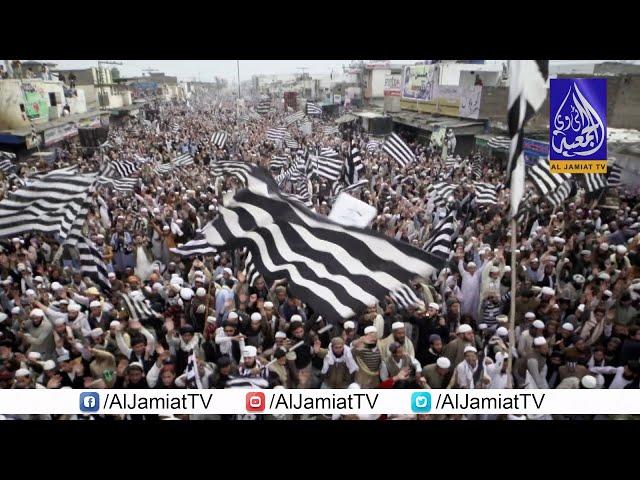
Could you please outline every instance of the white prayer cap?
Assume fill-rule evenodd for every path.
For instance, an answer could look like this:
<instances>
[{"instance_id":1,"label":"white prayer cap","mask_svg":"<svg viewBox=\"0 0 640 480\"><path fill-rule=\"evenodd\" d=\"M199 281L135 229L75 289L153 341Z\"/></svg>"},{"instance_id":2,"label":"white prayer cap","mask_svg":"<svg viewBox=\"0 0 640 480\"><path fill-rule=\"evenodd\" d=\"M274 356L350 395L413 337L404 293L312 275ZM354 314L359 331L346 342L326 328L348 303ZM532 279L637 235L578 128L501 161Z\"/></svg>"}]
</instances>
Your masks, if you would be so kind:
<instances>
[{"instance_id":1,"label":"white prayer cap","mask_svg":"<svg viewBox=\"0 0 640 480\"><path fill-rule=\"evenodd\" d=\"M286 338L286 333L281 331L277 331L275 335L275 338Z\"/></svg>"},{"instance_id":2,"label":"white prayer cap","mask_svg":"<svg viewBox=\"0 0 640 480\"><path fill-rule=\"evenodd\" d=\"M500 270L499 267L496 266L492 266L490 269L490 273L499 273Z\"/></svg>"},{"instance_id":3,"label":"white prayer cap","mask_svg":"<svg viewBox=\"0 0 640 480\"><path fill-rule=\"evenodd\" d=\"M586 256L591 255L591 251L589 250L583 250L579 253L582 255Z\"/></svg>"},{"instance_id":4,"label":"white prayer cap","mask_svg":"<svg viewBox=\"0 0 640 480\"><path fill-rule=\"evenodd\" d=\"M76 303L75 303L68 305L68 312L79 312L81 309L80 305Z\"/></svg>"},{"instance_id":5,"label":"white prayer cap","mask_svg":"<svg viewBox=\"0 0 640 480\"><path fill-rule=\"evenodd\" d=\"M223 272L228 274L231 275L233 274L233 272L229 267L225 267L223 270Z\"/></svg>"},{"instance_id":6,"label":"white prayer cap","mask_svg":"<svg viewBox=\"0 0 640 480\"><path fill-rule=\"evenodd\" d=\"M505 266L503 270L504 270L504 273L510 273L511 271L511 267L509 266Z\"/></svg>"},{"instance_id":7,"label":"white prayer cap","mask_svg":"<svg viewBox=\"0 0 640 480\"><path fill-rule=\"evenodd\" d=\"M181 277L180 278L178 274L173 274L170 280L170 284L173 285L182 285L183 281Z\"/></svg>"},{"instance_id":8,"label":"white prayer cap","mask_svg":"<svg viewBox=\"0 0 640 480\"><path fill-rule=\"evenodd\" d=\"M46 360L43 365L43 369L46 371L54 370L56 367L56 363L52 360Z\"/></svg>"},{"instance_id":9,"label":"white prayer cap","mask_svg":"<svg viewBox=\"0 0 640 480\"><path fill-rule=\"evenodd\" d=\"M581 384L584 388L591 389L596 388L597 386L597 381L595 377L591 375L585 375L581 380Z\"/></svg>"},{"instance_id":10,"label":"white prayer cap","mask_svg":"<svg viewBox=\"0 0 640 480\"><path fill-rule=\"evenodd\" d=\"M505 337L508 336L508 332L507 328L503 327L499 327L496 331L497 335L501 337Z\"/></svg>"},{"instance_id":11,"label":"white prayer cap","mask_svg":"<svg viewBox=\"0 0 640 480\"><path fill-rule=\"evenodd\" d=\"M481 330L485 330L489 327L488 326L486 323L482 323L478 325L478 329Z\"/></svg>"},{"instance_id":12,"label":"white prayer cap","mask_svg":"<svg viewBox=\"0 0 640 480\"><path fill-rule=\"evenodd\" d=\"M525 315L525 318L528 319L535 319L536 316L535 313L531 312L527 312Z\"/></svg>"},{"instance_id":13,"label":"white prayer cap","mask_svg":"<svg viewBox=\"0 0 640 480\"><path fill-rule=\"evenodd\" d=\"M359 384L354 382L355 383L351 383L348 387L348 389L359 389L361 388Z\"/></svg>"},{"instance_id":14,"label":"white prayer cap","mask_svg":"<svg viewBox=\"0 0 640 480\"><path fill-rule=\"evenodd\" d=\"M95 301L91 301L89 305L90 308L100 308L101 306L101 305L100 301L93 300Z\"/></svg>"},{"instance_id":15,"label":"white prayer cap","mask_svg":"<svg viewBox=\"0 0 640 480\"><path fill-rule=\"evenodd\" d=\"M268 301L266 303L265 301L263 305L265 309L269 308L270 309L274 308L274 306L272 302Z\"/></svg>"},{"instance_id":16,"label":"white prayer cap","mask_svg":"<svg viewBox=\"0 0 640 480\"><path fill-rule=\"evenodd\" d=\"M95 237L98 239L104 239L104 235L103 234L99 234Z\"/></svg>"},{"instance_id":17,"label":"white prayer cap","mask_svg":"<svg viewBox=\"0 0 640 480\"><path fill-rule=\"evenodd\" d=\"M573 281L579 284L581 284L585 282L585 277L579 274L574 274L573 277Z\"/></svg>"},{"instance_id":18,"label":"white prayer cap","mask_svg":"<svg viewBox=\"0 0 640 480\"><path fill-rule=\"evenodd\" d=\"M148 213L148 209L146 207L142 207L144 208L141 208L141 213Z\"/></svg>"},{"instance_id":19,"label":"white prayer cap","mask_svg":"<svg viewBox=\"0 0 640 480\"><path fill-rule=\"evenodd\" d=\"M98 327L91 330L91 337L93 338L97 338L104 334L104 331L102 330L103 329Z\"/></svg>"},{"instance_id":20,"label":"white prayer cap","mask_svg":"<svg viewBox=\"0 0 640 480\"><path fill-rule=\"evenodd\" d=\"M28 296L36 296L36 292L32 289L27 289L29 290L26 290L25 294Z\"/></svg>"},{"instance_id":21,"label":"white prayer cap","mask_svg":"<svg viewBox=\"0 0 640 480\"><path fill-rule=\"evenodd\" d=\"M369 326L365 328L364 333L366 335L368 335L372 333L377 333L377 331L376 327L372 326Z\"/></svg>"},{"instance_id":22,"label":"white prayer cap","mask_svg":"<svg viewBox=\"0 0 640 480\"><path fill-rule=\"evenodd\" d=\"M548 287L542 287L541 293L543 294L541 295L554 295L554 291L552 288Z\"/></svg>"},{"instance_id":23,"label":"white prayer cap","mask_svg":"<svg viewBox=\"0 0 640 480\"><path fill-rule=\"evenodd\" d=\"M21 312L21 308L18 306L16 306L12 308L11 313L14 314L19 314Z\"/></svg>"},{"instance_id":24,"label":"white prayer cap","mask_svg":"<svg viewBox=\"0 0 640 480\"><path fill-rule=\"evenodd\" d=\"M159 208L155 207L156 208L153 208L152 212L155 213L160 213L160 212Z\"/></svg>"},{"instance_id":25,"label":"white prayer cap","mask_svg":"<svg viewBox=\"0 0 640 480\"><path fill-rule=\"evenodd\" d=\"M557 236L553 238L553 241L556 243L566 243L565 239L561 237L557 237Z\"/></svg>"},{"instance_id":26,"label":"white prayer cap","mask_svg":"<svg viewBox=\"0 0 640 480\"><path fill-rule=\"evenodd\" d=\"M464 353L470 352L477 353L477 349L474 347L470 345L467 345L464 349Z\"/></svg>"},{"instance_id":27,"label":"white prayer cap","mask_svg":"<svg viewBox=\"0 0 640 480\"><path fill-rule=\"evenodd\" d=\"M610 276L606 273L605 272L601 272L598 276L598 279L606 281L608 281L610 280Z\"/></svg>"},{"instance_id":28,"label":"white prayer cap","mask_svg":"<svg viewBox=\"0 0 640 480\"><path fill-rule=\"evenodd\" d=\"M255 312L251 314L250 320L253 322L262 320L262 317L260 313L259 312Z\"/></svg>"},{"instance_id":29,"label":"white prayer cap","mask_svg":"<svg viewBox=\"0 0 640 480\"><path fill-rule=\"evenodd\" d=\"M3 286L4 285L10 285L14 282L13 281L11 278L7 278L2 281Z\"/></svg>"},{"instance_id":30,"label":"white prayer cap","mask_svg":"<svg viewBox=\"0 0 640 480\"><path fill-rule=\"evenodd\" d=\"M458 333L464 334L465 333L472 332L472 327L468 324L463 324L458 327Z\"/></svg>"},{"instance_id":31,"label":"white prayer cap","mask_svg":"<svg viewBox=\"0 0 640 480\"><path fill-rule=\"evenodd\" d=\"M567 322L563 324L562 325L562 329L566 330L570 332L574 331L574 327L572 323Z\"/></svg>"},{"instance_id":32,"label":"white prayer cap","mask_svg":"<svg viewBox=\"0 0 640 480\"><path fill-rule=\"evenodd\" d=\"M604 242L600 244L599 249L605 251L609 248L609 247L608 243Z\"/></svg>"},{"instance_id":33,"label":"white prayer cap","mask_svg":"<svg viewBox=\"0 0 640 480\"><path fill-rule=\"evenodd\" d=\"M32 361L36 361L40 360L41 356L41 352L37 352L33 351L35 352L29 352L29 354L27 356L28 359Z\"/></svg>"},{"instance_id":34,"label":"white prayer cap","mask_svg":"<svg viewBox=\"0 0 640 480\"><path fill-rule=\"evenodd\" d=\"M498 323L507 323L508 321L508 316L504 314L501 314L496 316L496 319Z\"/></svg>"},{"instance_id":35,"label":"white prayer cap","mask_svg":"<svg viewBox=\"0 0 640 480\"><path fill-rule=\"evenodd\" d=\"M180 291L180 295L183 300L191 300L194 294L193 290L189 288L182 288Z\"/></svg>"},{"instance_id":36,"label":"white prayer cap","mask_svg":"<svg viewBox=\"0 0 640 480\"><path fill-rule=\"evenodd\" d=\"M245 357L254 357L257 355L257 351L256 347L252 346L245 346L242 352L244 358Z\"/></svg>"},{"instance_id":37,"label":"white prayer cap","mask_svg":"<svg viewBox=\"0 0 640 480\"><path fill-rule=\"evenodd\" d=\"M436 362L437 367L441 368L442 369L446 369L450 368L451 364L450 360L446 357L439 357Z\"/></svg>"},{"instance_id":38,"label":"white prayer cap","mask_svg":"<svg viewBox=\"0 0 640 480\"><path fill-rule=\"evenodd\" d=\"M475 262L470 262L467 264L467 268L477 268L477 264L476 266Z\"/></svg>"},{"instance_id":39,"label":"white prayer cap","mask_svg":"<svg viewBox=\"0 0 640 480\"><path fill-rule=\"evenodd\" d=\"M2 312L0 312L0 323L4 322L8 317L8 315Z\"/></svg>"},{"instance_id":40,"label":"white prayer cap","mask_svg":"<svg viewBox=\"0 0 640 480\"><path fill-rule=\"evenodd\" d=\"M202 297L206 296L206 291L204 288L200 287L196 290L196 292L195 293L197 297Z\"/></svg>"},{"instance_id":41,"label":"white prayer cap","mask_svg":"<svg viewBox=\"0 0 640 480\"><path fill-rule=\"evenodd\" d=\"M540 320L535 320L532 324L533 327L537 329L542 329L545 327L544 323Z\"/></svg>"},{"instance_id":42,"label":"white prayer cap","mask_svg":"<svg viewBox=\"0 0 640 480\"><path fill-rule=\"evenodd\" d=\"M116 327L120 326L120 322L116 320L114 320L109 323L110 328L118 328Z\"/></svg>"},{"instance_id":43,"label":"white prayer cap","mask_svg":"<svg viewBox=\"0 0 640 480\"><path fill-rule=\"evenodd\" d=\"M153 284L152 289L158 291L156 290L161 290L163 289L163 285L161 283L157 282Z\"/></svg>"},{"instance_id":44,"label":"white prayer cap","mask_svg":"<svg viewBox=\"0 0 640 480\"><path fill-rule=\"evenodd\" d=\"M435 303L436 302L432 302L427 305L431 308L436 309L434 310L439 310L440 307L439 304Z\"/></svg>"},{"instance_id":45,"label":"white prayer cap","mask_svg":"<svg viewBox=\"0 0 640 480\"><path fill-rule=\"evenodd\" d=\"M627 249L626 247L622 245L618 245L616 248L616 253L621 254L623 255L627 253Z\"/></svg>"},{"instance_id":46,"label":"white prayer cap","mask_svg":"<svg viewBox=\"0 0 640 480\"><path fill-rule=\"evenodd\" d=\"M546 339L542 336L539 336L535 338L533 342L534 346L541 346L546 344L547 343Z\"/></svg>"},{"instance_id":47,"label":"white prayer cap","mask_svg":"<svg viewBox=\"0 0 640 480\"><path fill-rule=\"evenodd\" d=\"M66 322L65 318L64 318L59 317L55 318L53 322L54 326L57 326L64 325Z\"/></svg>"},{"instance_id":48,"label":"white prayer cap","mask_svg":"<svg viewBox=\"0 0 640 480\"><path fill-rule=\"evenodd\" d=\"M182 225L183 221L182 219L177 219L176 222L177 225Z\"/></svg>"},{"instance_id":49,"label":"white prayer cap","mask_svg":"<svg viewBox=\"0 0 640 480\"><path fill-rule=\"evenodd\" d=\"M403 322L394 322L392 325L392 330L396 330L405 328L405 326Z\"/></svg>"},{"instance_id":50,"label":"white prayer cap","mask_svg":"<svg viewBox=\"0 0 640 480\"><path fill-rule=\"evenodd\" d=\"M30 316L35 317L42 317L44 316L44 312L40 309L39 308L35 308L30 312Z\"/></svg>"},{"instance_id":51,"label":"white prayer cap","mask_svg":"<svg viewBox=\"0 0 640 480\"><path fill-rule=\"evenodd\" d=\"M30 370L23 368L19 368L15 373L15 377L20 377L31 376L31 374Z\"/></svg>"},{"instance_id":52,"label":"white prayer cap","mask_svg":"<svg viewBox=\"0 0 640 480\"><path fill-rule=\"evenodd\" d=\"M116 278L116 274L113 272L109 272L108 274L108 278L110 279L114 279Z\"/></svg>"},{"instance_id":53,"label":"white prayer cap","mask_svg":"<svg viewBox=\"0 0 640 480\"><path fill-rule=\"evenodd\" d=\"M34 276L34 281L38 283L43 283L43 281L44 281L42 276L36 276L35 278Z\"/></svg>"},{"instance_id":54,"label":"white prayer cap","mask_svg":"<svg viewBox=\"0 0 640 480\"><path fill-rule=\"evenodd\" d=\"M12 242L15 243L21 243L21 239L17 237L13 237L15 238L12 238Z\"/></svg>"},{"instance_id":55,"label":"white prayer cap","mask_svg":"<svg viewBox=\"0 0 640 480\"><path fill-rule=\"evenodd\" d=\"M581 312L583 312L585 309L585 305L583 304L579 304L581 305L578 305L577 309Z\"/></svg>"},{"instance_id":56,"label":"white prayer cap","mask_svg":"<svg viewBox=\"0 0 640 480\"><path fill-rule=\"evenodd\" d=\"M227 317L229 320L238 319L238 313L234 311L231 312L230 311Z\"/></svg>"},{"instance_id":57,"label":"white prayer cap","mask_svg":"<svg viewBox=\"0 0 640 480\"><path fill-rule=\"evenodd\" d=\"M165 225L164 227L163 225L163 231L169 231L170 227Z\"/></svg>"},{"instance_id":58,"label":"white prayer cap","mask_svg":"<svg viewBox=\"0 0 640 480\"><path fill-rule=\"evenodd\" d=\"M208 210L211 211L215 210L215 206L213 205L209 205Z\"/></svg>"},{"instance_id":59,"label":"white prayer cap","mask_svg":"<svg viewBox=\"0 0 640 480\"><path fill-rule=\"evenodd\" d=\"M215 324L216 322L216 318L213 316L208 316L206 320L207 323Z\"/></svg>"},{"instance_id":60,"label":"white prayer cap","mask_svg":"<svg viewBox=\"0 0 640 480\"><path fill-rule=\"evenodd\" d=\"M355 323L352 321L348 321L344 322L344 326L343 324L345 330L348 329L355 329Z\"/></svg>"},{"instance_id":61,"label":"white prayer cap","mask_svg":"<svg viewBox=\"0 0 640 480\"><path fill-rule=\"evenodd\" d=\"M26 266L22 263L19 263L17 267L18 271L24 271L26 270Z\"/></svg>"},{"instance_id":62,"label":"white prayer cap","mask_svg":"<svg viewBox=\"0 0 640 480\"><path fill-rule=\"evenodd\" d=\"M58 282L53 282L51 285L51 290L54 291L62 289L64 287Z\"/></svg>"},{"instance_id":63,"label":"white prayer cap","mask_svg":"<svg viewBox=\"0 0 640 480\"><path fill-rule=\"evenodd\" d=\"M612 296L612 292L609 290L605 290L603 293L603 295L608 296L606 297L610 297Z\"/></svg>"},{"instance_id":64,"label":"white prayer cap","mask_svg":"<svg viewBox=\"0 0 640 480\"><path fill-rule=\"evenodd\" d=\"M302 322L302 318L299 314L295 314L291 316L290 321L291 322Z\"/></svg>"}]
</instances>

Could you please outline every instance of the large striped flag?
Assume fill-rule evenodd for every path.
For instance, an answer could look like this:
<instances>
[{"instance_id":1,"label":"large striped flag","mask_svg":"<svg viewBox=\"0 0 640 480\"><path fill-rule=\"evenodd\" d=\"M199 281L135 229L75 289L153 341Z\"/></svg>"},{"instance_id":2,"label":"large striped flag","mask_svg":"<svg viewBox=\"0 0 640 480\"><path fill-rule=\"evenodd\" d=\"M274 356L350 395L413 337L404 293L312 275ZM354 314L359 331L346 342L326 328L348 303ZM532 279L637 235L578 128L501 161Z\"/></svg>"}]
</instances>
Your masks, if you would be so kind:
<instances>
[{"instance_id":1,"label":"large striped flag","mask_svg":"<svg viewBox=\"0 0 640 480\"><path fill-rule=\"evenodd\" d=\"M29 182L8 196L0 202L0 238L18 235L35 231L45 233L58 234L62 239L66 238L74 222L79 218L84 218L87 213L87 200L95 190L96 180L96 174L88 174L80 175L67 172L53 171L49 173L32 177Z\"/></svg>"},{"instance_id":2,"label":"large striped flag","mask_svg":"<svg viewBox=\"0 0 640 480\"><path fill-rule=\"evenodd\" d=\"M177 167L183 167L188 166L194 164L194 158L189 153L185 153L180 155L176 157L174 165Z\"/></svg>"},{"instance_id":3,"label":"large striped flag","mask_svg":"<svg viewBox=\"0 0 640 480\"><path fill-rule=\"evenodd\" d=\"M541 197L547 197L556 192L561 185L568 183L571 179L571 174L560 173L560 174L551 172L550 167L550 163L548 158L540 158L537 163L526 170L527 178L531 181Z\"/></svg>"},{"instance_id":4,"label":"large striped flag","mask_svg":"<svg viewBox=\"0 0 640 480\"><path fill-rule=\"evenodd\" d=\"M474 186L476 198L475 200L477 205L496 205L498 202L497 196L496 185L488 183L480 182L474 182Z\"/></svg>"},{"instance_id":5,"label":"large striped flag","mask_svg":"<svg viewBox=\"0 0 640 480\"><path fill-rule=\"evenodd\" d=\"M80 271L84 276L89 278L104 292L110 292L111 288L111 284L108 277L108 271L105 265L102 255L91 240L75 232L70 233L65 243L69 245L75 246L79 253L80 267Z\"/></svg>"},{"instance_id":6,"label":"large striped flag","mask_svg":"<svg viewBox=\"0 0 640 480\"><path fill-rule=\"evenodd\" d=\"M276 142L284 140L285 136L286 136L287 132L286 128L281 127L279 128L272 128L267 130L266 136L267 140L273 141Z\"/></svg>"},{"instance_id":7,"label":"large striped flag","mask_svg":"<svg viewBox=\"0 0 640 480\"><path fill-rule=\"evenodd\" d=\"M248 248L257 267L266 280L286 278L293 294L309 304L314 311L329 319L350 318L389 295L402 307L423 304L407 284L416 277L429 277L445 263L440 259L408 244L367 229L343 226L288 200L280 194L276 185L260 168L248 165L249 170L247 188L226 199L225 206L220 208L219 216L201 231L212 246L230 248Z\"/></svg>"},{"instance_id":8,"label":"large striped flag","mask_svg":"<svg viewBox=\"0 0 640 480\"><path fill-rule=\"evenodd\" d=\"M423 248L426 251L432 254L442 256L447 260L451 252L452 240L455 230L455 214L452 212L440 220L435 226L432 231L429 239L425 244Z\"/></svg>"},{"instance_id":9,"label":"large striped flag","mask_svg":"<svg viewBox=\"0 0 640 480\"><path fill-rule=\"evenodd\" d=\"M126 160L120 161L112 161L109 165L108 170L113 171L118 174L118 178L125 178L129 177L139 169L138 165L134 162Z\"/></svg>"},{"instance_id":10,"label":"large striped flag","mask_svg":"<svg viewBox=\"0 0 640 480\"><path fill-rule=\"evenodd\" d=\"M607 180L608 186L613 187L619 187L622 183L621 179L622 177L622 169L619 165L613 164L608 168L607 176Z\"/></svg>"},{"instance_id":11,"label":"large striped flag","mask_svg":"<svg viewBox=\"0 0 640 480\"><path fill-rule=\"evenodd\" d=\"M284 118L284 124L285 126L289 126L299 121L304 119L305 115L304 112L297 112Z\"/></svg>"},{"instance_id":12,"label":"large striped flag","mask_svg":"<svg viewBox=\"0 0 640 480\"><path fill-rule=\"evenodd\" d=\"M264 100L260 102L259 102L256 108L256 112L261 115L264 114L268 113L271 109L271 101L269 100Z\"/></svg>"},{"instance_id":13,"label":"large striped flag","mask_svg":"<svg viewBox=\"0 0 640 480\"><path fill-rule=\"evenodd\" d=\"M16 158L15 154L11 152L0 151L0 171L7 173L11 171L15 167L14 162Z\"/></svg>"},{"instance_id":14,"label":"large striped flag","mask_svg":"<svg viewBox=\"0 0 640 480\"><path fill-rule=\"evenodd\" d=\"M327 148L321 148L318 155L315 158L317 173L317 175L330 181L334 181L338 179L342 173L343 161L335 150Z\"/></svg>"},{"instance_id":15,"label":"large striped flag","mask_svg":"<svg viewBox=\"0 0 640 480\"><path fill-rule=\"evenodd\" d=\"M211 143L219 148L224 148L228 135L226 132L221 131L213 134L210 140L210 144Z\"/></svg>"},{"instance_id":16,"label":"large striped flag","mask_svg":"<svg viewBox=\"0 0 640 480\"><path fill-rule=\"evenodd\" d=\"M427 191L433 199L435 206L441 206L445 205L449 196L453 194L456 188L456 185L444 182L437 182L439 183L432 184L427 187Z\"/></svg>"},{"instance_id":17,"label":"large striped flag","mask_svg":"<svg viewBox=\"0 0 640 480\"><path fill-rule=\"evenodd\" d=\"M524 194L525 176L525 163L523 150L524 126L541 107L547 95L546 85L548 77L548 60L516 60L510 62L510 70L511 74L508 101L508 120L509 136L511 140L510 146L506 185L511 188L511 217L516 216L520 202Z\"/></svg>"},{"instance_id":18,"label":"large striped flag","mask_svg":"<svg viewBox=\"0 0 640 480\"><path fill-rule=\"evenodd\" d=\"M414 154L409 147L396 133L392 133L385 141L381 149L388 154L400 164L404 168L415 162L416 158Z\"/></svg>"},{"instance_id":19,"label":"large striped flag","mask_svg":"<svg viewBox=\"0 0 640 480\"><path fill-rule=\"evenodd\" d=\"M321 115L322 113L322 107L317 104L313 102L307 102L307 114L310 115Z\"/></svg>"},{"instance_id":20,"label":"large striped flag","mask_svg":"<svg viewBox=\"0 0 640 480\"><path fill-rule=\"evenodd\" d=\"M584 183L585 189L587 193L593 193L607 187L608 185L606 177L604 174L592 173L581 175Z\"/></svg>"}]
</instances>

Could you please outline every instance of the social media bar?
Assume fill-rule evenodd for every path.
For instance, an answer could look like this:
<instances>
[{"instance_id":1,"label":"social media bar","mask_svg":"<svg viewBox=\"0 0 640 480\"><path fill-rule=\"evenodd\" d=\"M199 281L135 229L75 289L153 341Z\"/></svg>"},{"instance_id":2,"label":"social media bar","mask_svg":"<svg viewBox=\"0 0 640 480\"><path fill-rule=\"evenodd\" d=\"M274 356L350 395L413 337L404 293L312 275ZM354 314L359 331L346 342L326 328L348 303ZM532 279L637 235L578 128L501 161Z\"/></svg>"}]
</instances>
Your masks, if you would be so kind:
<instances>
[{"instance_id":1,"label":"social media bar","mask_svg":"<svg viewBox=\"0 0 640 480\"><path fill-rule=\"evenodd\" d=\"M186 414L368 414L634 414L640 414L640 390L384 390L380 389L362 390L253 390L239 389L211 390L186 389L166 390L93 390L10 389L0 391L0 414L156 414L163 415Z\"/></svg>"}]
</instances>

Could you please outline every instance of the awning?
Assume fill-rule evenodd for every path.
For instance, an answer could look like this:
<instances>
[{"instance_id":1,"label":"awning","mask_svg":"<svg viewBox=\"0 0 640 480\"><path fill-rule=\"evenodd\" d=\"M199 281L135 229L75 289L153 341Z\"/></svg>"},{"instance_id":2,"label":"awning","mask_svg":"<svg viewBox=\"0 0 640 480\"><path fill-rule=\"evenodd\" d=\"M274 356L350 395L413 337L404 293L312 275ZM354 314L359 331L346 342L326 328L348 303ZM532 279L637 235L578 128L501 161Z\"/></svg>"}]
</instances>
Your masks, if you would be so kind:
<instances>
[{"instance_id":1,"label":"awning","mask_svg":"<svg viewBox=\"0 0 640 480\"><path fill-rule=\"evenodd\" d=\"M342 116L335 120L335 123L339 124L351 122L356 120L358 118L357 117L351 114L346 114Z\"/></svg>"}]
</instances>

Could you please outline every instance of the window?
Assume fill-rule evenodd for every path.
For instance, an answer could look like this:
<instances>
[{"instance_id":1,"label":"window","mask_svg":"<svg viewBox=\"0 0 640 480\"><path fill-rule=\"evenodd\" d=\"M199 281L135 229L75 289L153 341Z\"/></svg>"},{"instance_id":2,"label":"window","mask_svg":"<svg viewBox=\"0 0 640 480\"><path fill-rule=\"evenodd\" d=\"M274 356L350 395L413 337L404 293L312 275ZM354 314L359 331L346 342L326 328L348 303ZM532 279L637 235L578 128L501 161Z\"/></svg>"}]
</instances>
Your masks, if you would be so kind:
<instances>
[{"instance_id":1,"label":"window","mask_svg":"<svg viewBox=\"0 0 640 480\"><path fill-rule=\"evenodd\" d=\"M57 106L57 100L55 92L49 92L49 94L50 106L53 107Z\"/></svg>"}]
</instances>

